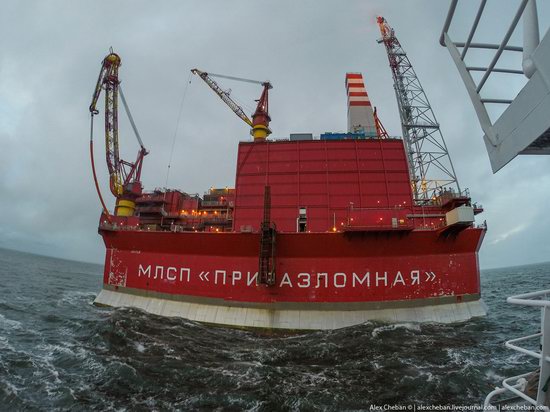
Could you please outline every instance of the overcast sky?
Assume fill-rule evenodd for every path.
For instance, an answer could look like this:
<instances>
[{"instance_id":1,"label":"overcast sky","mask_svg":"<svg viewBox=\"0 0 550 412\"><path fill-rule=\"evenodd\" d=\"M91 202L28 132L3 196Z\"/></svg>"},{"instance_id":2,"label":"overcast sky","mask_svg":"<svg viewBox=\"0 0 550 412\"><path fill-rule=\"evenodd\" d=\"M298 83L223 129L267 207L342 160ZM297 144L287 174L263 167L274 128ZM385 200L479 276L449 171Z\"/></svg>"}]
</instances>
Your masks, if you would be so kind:
<instances>
[{"instance_id":1,"label":"overcast sky","mask_svg":"<svg viewBox=\"0 0 550 412\"><path fill-rule=\"evenodd\" d=\"M481 268L509 266L550 260L550 213L550 157L520 157L493 176L482 139L482 133L467 94L448 52L437 43L450 1L366 1L258 1L27 1L3 0L0 23L0 246L77 260L102 262L105 250L97 231L100 208L91 175L88 149L90 100L102 60L111 46L122 58L120 76L128 103L150 154L145 158L142 178L146 190L166 186L167 168L175 135L175 146L168 186L199 194L213 186L234 186L237 141L249 138L248 129L197 77L189 83L189 70L195 67L210 72L270 81L274 84L270 97L273 137L284 137L293 132L345 131L346 127L346 97L343 77L347 71L363 72L370 97L390 135L401 134L393 87L384 47L376 43L379 33L374 17L381 14L392 24L426 91L442 129L462 187L469 187L473 200L484 205L485 211L478 220L487 220L489 229L480 253ZM220 80L250 112L260 92L259 86ZM96 117L96 157L104 194L108 195L103 139L103 118ZM517 92L524 80L503 77L486 86L488 91L503 98ZM123 158L134 160L138 147L122 112L120 131ZM519 1L497 1L496 20L509 21ZM487 19L479 33L497 42L505 27ZM471 20L473 11L463 2L454 27ZM548 5L539 4L539 16L544 32L548 26ZM512 64L520 62L515 55L505 62ZM473 53L472 57L482 63L484 57ZM176 128L181 106L181 122Z\"/></svg>"}]
</instances>

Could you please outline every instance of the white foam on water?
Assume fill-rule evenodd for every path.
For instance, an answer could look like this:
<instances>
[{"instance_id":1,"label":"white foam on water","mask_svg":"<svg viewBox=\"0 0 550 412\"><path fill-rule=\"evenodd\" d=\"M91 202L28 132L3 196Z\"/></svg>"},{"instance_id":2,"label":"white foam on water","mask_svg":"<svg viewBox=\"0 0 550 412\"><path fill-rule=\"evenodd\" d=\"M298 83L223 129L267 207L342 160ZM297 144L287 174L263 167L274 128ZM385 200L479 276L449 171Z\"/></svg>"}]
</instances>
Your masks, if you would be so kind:
<instances>
[{"instance_id":1,"label":"white foam on water","mask_svg":"<svg viewBox=\"0 0 550 412\"><path fill-rule=\"evenodd\" d=\"M31 358L31 361L36 369L33 375L42 378L47 393L51 396L59 392L62 382L59 372L53 363L56 353L65 353L74 356L74 352L70 348L59 345L48 344L37 345L35 352L28 354Z\"/></svg>"},{"instance_id":2,"label":"white foam on water","mask_svg":"<svg viewBox=\"0 0 550 412\"><path fill-rule=\"evenodd\" d=\"M461 367L462 372L469 368L473 368L477 369L479 366L483 366L485 363L475 359L471 354L464 350L459 350L450 348L446 348L445 350L448 356L457 366Z\"/></svg>"},{"instance_id":3,"label":"white foam on water","mask_svg":"<svg viewBox=\"0 0 550 412\"><path fill-rule=\"evenodd\" d=\"M263 402L259 401L255 401L253 405L247 409L243 409L243 399L237 396L228 395L227 400L225 407L231 410L255 411L261 410L260 409L260 408ZM224 408L220 407L219 408L215 410L224 410L222 409Z\"/></svg>"},{"instance_id":4,"label":"white foam on water","mask_svg":"<svg viewBox=\"0 0 550 412\"><path fill-rule=\"evenodd\" d=\"M63 345L57 344L46 344L38 345L37 348L45 353L44 358L50 361L53 360L56 353L61 353L77 357L77 353L72 349L75 345L69 342L64 342Z\"/></svg>"},{"instance_id":5,"label":"white foam on water","mask_svg":"<svg viewBox=\"0 0 550 412\"><path fill-rule=\"evenodd\" d=\"M16 351L14 347L10 344L8 338L4 336L0 336L0 350L9 350L13 352L15 352Z\"/></svg>"},{"instance_id":6,"label":"white foam on water","mask_svg":"<svg viewBox=\"0 0 550 412\"><path fill-rule=\"evenodd\" d=\"M58 300L58 304L66 303L73 304L79 302L83 300L87 300L93 304L93 301L98 294L91 292L86 292L74 290L64 291L62 295L61 299Z\"/></svg>"},{"instance_id":7,"label":"white foam on water","mask_svg":"<svg viewBox=\"0 0 550 412\"><path fill-rule=\"evenodd\" d=\"M256 383L261 381L262 377L258 369L251 367L244 370L239 370L229 369L226 365L221 367L214 367L216 368L209 367L204 369L213 371L217 374L227 377L235 379L237 382L235 386L236 390L240 388L244 385L250 385L250 383Z\"/></svg>"},{"instance_id":8,"label":"white foam on water","mask_svg":"<svg viewBox=\"0 0 550 412\"><path fill-rule=\"evenodd\" d=\"M7 318L4 315L0 314L0 328L2 328L8 330L13 329L22 329L22 323L18 321Z\"/></svg>"},{"instance_id":9,"label":"white foam on water","mask_svg":"<svg viewBox=\"0 0 550 412\"><path fill-rule=\"evenodd\" d=\"M166 354L171 354L175 353L175 351L171 345L157 340L148 344L151 346L160 348L162 352L164 352ZM145 338L146 337L148 336L144 334ZM140 342L136 343L139 344L139 343Z\"/></svg>"},{"instance_id":10,"label":"white foam on water","mask_svg":"<svg viewBox=\"0 0 550 412\"><path fill-rule=\"evenodd\" d=\"M68 387L69 392L71 396L74 399L72 400L76 400L77 398L75 394L75 391L70 387Z\"/></svg>"},{"instance_id":11,"label":"white foam on water","mask_svg":"<svg viewBox=\"0 0 550 412\"><path fill-rule=\"evenodd\" d=\"M135 342L134 345L137 351L141 353L144 353L146 349L144 345L145 344L143 344L139 342Z\"/></svg>"},{"instance_id":12,"label":"white foam on water","mask_svg":"<svg viewBox=\"0 0 550 412\"><path fill-rule=\"evenodd\" d=\"M154 408L156 405L156 400L154 398L150 397L149 397L145 400L145 404L149 407L152 409L150 410L155 410Z\"/></svg>"},{"instance_id":13,"label":"white foam on water","mask_svg":"<svg viewBox=\"0 0 550 412\"><path fill-rule=\"evenodd\" d=\"M324 384L329 380L325 374L324 372L313 373L309 372L308 373L304 373L302 377L301 378L301 383L306 386L310 386L315 388L319 385Z\"/></svg>"},{"instance_id":14,"label":"white foam on water","mask_svg":"<svg viewBox=\"0 0 550 412\"><path fill-rule=\"evenodd\" d=\"M12 383L4 379L3 378L1 382L2 384L4 393L8 396L17 396L21 389L17 387Z\"/></svg>"},{"instance_id":15,"label":"white foam on water","mask_svg":"<svg viewBox=\"0 0 550 412\"><path fill-rule=\"evenodd\" d=\"M400 323L396 324L393 324L376 327L372 332L372 337L377 338L380 333L387 331L391 331L399 329L407 329L413 331L420 331L421 329L419 324L415 323Z\"/></svg>"},{"instance_id":16,"label":"white foam on water","mask_svg":"<svg viewBox=\"0 0 550 412\"><path fill-rule=\"evenodd\" d=\"M233 362L234 365L243 366L256 367L260 367L264 365L261 362L257 361L239 361L237 362Z\"/></svg>"},{"instance_id":17,"label":"white foam on water","mask_svg":"<svg viewBox=\"0 0 550 412\"><path fill-rule=\"evenodd\" d=\"M135 376L139 376L137 371L134 367L127 363L120 360L118 357L114 356L110 356L105 358L105 359L108 363L109 368L110 367L114 365L117 365L130 369Z\"/></svg>"},{"instance_id":18,"label":"white foam on water","mask_svg":"<svg viewBox=\"0 0 550 412\"><path fill-rule=\"evenodd\" d=\"M260 410L261 410L262 405L266 402L262 401L255 401L255 403L247 409L244 409L244 411L249 412L256 412Z\"/></svg>"},{"instance_id":19,"label":"white foam on water","mask_svg":"<svg viewBox=\"0 0 550 412\"><path fill-rule=\"evenodd\" d=\"M91 356L87 356L83 361L83 365L84 367L85 365L88 370L93 372L98 375L102 375L106 372L106 367L100 362ZM81 369L85 370L85 367Z\"/></svg>"},{"instance_id":20,"label":"white foam on water","mask_svg":"<svg viewBox=\"0 0 550 412\"><path fill-rule=\"evenodd\" d=\"M423 368L417 370L420 376L426 376L426 378L427 382L431 382L435 380L437 380L434 374L429 371L428 371Z\"/></svg>"},{"instance_id":21,"label":"white foam on water","mask_svg":"<svg viewBox=\"0 0 550 412\"><path fill-rule=\"evenodd\" d=\"M506 377L495 372L494 370L490 369L486 371L485 374L486 379L496 383L499 383L503 381Z\"/></svg>"}]
</instances>

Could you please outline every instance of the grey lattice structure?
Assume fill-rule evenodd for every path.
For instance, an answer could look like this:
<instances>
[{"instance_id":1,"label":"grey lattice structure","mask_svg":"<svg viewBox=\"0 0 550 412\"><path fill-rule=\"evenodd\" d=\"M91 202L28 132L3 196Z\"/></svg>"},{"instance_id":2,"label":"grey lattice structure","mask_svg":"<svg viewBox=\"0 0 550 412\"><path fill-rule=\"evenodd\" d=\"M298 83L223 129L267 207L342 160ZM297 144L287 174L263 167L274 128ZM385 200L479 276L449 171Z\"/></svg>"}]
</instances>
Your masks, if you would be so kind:
<instances>
[{"instance_id":1,"label":"grey lattice structure","mask_svg":"<svg viewBox=\"0 0 550 412\"><path fill-rule=\"evenodd\" d=\"M378 21L382 37L379 41L385 45L393 78L401 121L403 137L406 145L413 192L417 203L427 203L443 190L460 193L460 189L449 153L438 123L425 93L411 63L396 36L394 31L383 18L379 16Z\"/></svg>"}]
</instances>

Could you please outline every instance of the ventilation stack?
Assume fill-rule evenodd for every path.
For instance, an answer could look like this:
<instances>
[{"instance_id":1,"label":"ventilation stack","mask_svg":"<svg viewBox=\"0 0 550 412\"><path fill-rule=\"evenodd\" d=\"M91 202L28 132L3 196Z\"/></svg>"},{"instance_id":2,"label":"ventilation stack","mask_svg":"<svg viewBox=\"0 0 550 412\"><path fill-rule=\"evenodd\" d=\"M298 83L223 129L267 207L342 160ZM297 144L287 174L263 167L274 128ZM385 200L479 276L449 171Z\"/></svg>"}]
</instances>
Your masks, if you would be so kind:
<instances>
[{"instance_id":1,"label":"ventilation stack","mask_svg":"<svg viewBox=\"0 0 550 412\"><path fill-rule=\"evenodd\" d=\"M346 85L348 100L348 132L363 134L367 137L377 137L376 126L372 106L365 87L362 73L346 73Z\"/></svg>"}]
</instances>

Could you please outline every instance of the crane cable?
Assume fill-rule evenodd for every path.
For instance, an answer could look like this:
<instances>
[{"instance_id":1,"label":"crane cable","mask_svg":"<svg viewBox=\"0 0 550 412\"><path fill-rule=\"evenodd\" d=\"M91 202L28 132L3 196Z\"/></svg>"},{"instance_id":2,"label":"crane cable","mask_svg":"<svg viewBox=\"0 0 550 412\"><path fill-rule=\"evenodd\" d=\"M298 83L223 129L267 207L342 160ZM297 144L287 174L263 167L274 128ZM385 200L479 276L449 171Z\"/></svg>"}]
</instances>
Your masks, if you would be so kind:
<instances>
[{"instance_id":1,"label":"crane cable","mask_svg":"<svg viewBox=\"0 0 550 412\"><path fill-rule=\"evenodd\" d=\"M140 135L138 131L132 115L126 101L121 85L119 83L119 86L118 86L122 102L134 132L137 139L142 149L144 146Z\"/></svg>"},{"instance_id":2,"label":"crane cable","mask_svg":"<svg viewBox=\"0 0 550 412\"><path fill-rule=\"evenodd\" d=\"M270 83L267 81L264 82L250 79L249 79L232 76L225 75L212 73L208 72L207 75L211 77L216 77L239 81L243 82L247 82L249 83L262 85L265 83Z\"/></svg>"},{"instance_id":3,"label":"crane cable","mask_svg":"<svg viewBox=\"0 0 550 412\"><path fill-rule=\"evenodd\" d=\"M97 193L103 209L104 214L105 214L110 224L111 222L111 215L110 215L103 198L101 192L97 178L94 159L93 140L93 125L94 115L92 111L91 115L90 130L90 155L92 171L94 181Z\"/></svg>"},{"instance_id":4,"label":"crane cable","mask_svg":"<svg viewBox=\"0 0 550 412\"><path fill-rule=\"evenodd\" d=\"M170 172L175 146L177 134L179 127L182 115L184 102L186 97L187 92L192 80L192 72L190 72L182 98L180 105L176 126L173 137L171 149L169 159L167 170L166 180L165 187L168 187L168 184Z\"/></svg>"}]
</instances>

